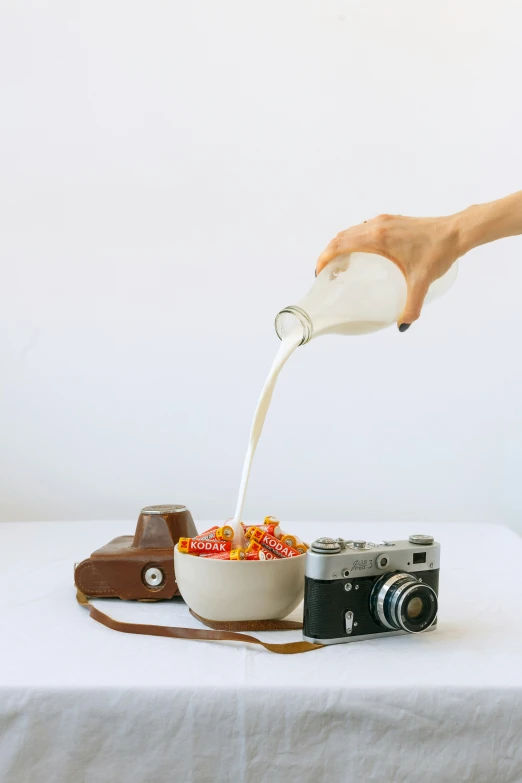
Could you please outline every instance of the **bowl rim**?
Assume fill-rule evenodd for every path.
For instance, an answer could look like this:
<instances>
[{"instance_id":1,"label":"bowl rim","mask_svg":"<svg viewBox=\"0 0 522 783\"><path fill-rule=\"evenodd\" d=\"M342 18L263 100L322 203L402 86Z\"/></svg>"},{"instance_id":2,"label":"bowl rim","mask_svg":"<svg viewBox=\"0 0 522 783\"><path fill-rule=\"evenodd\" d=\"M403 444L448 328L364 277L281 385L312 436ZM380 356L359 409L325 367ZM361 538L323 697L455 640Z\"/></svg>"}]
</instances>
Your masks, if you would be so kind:
<instances>
[{"instance_id":1,"label":"bowl rim","mask_svg":"<svg viewBox=\"0 0 522 783\"><path fill-rule=\"evenodd\" d=\"M227 560L207 558L189 554L184 552L180 552L176 545L174 549L174 557L182 557L189 557L195 560L211 562L214 564L238 565L239 564L243 566L248 564L256 566L286 562L300 561L301 558L306 558L306 552L293 557L272 559L268 560Z\"/></svg>"}]
</instances>

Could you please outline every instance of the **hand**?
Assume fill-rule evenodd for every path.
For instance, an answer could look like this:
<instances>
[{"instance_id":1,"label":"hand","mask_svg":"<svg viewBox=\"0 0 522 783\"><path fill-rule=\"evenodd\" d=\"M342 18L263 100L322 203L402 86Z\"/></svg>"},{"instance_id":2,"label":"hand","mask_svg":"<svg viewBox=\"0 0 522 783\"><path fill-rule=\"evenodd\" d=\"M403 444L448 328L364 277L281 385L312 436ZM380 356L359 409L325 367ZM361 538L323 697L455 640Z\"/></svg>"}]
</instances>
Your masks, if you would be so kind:
<instances>
[{"instance_id":1,"label":"hand","mask_svg":"<svg viewBox=\"0 0 522 783\"><path fill-rule=\"evenodd\" d=\"M339 233L330 243L317 261L316 275L330 262L339 255L358 251L374 253L384 256L397 265L405 276L408 289L406 306L398 322L399 330L404 331L420 316L425 297L432 282L443 276L462 253L459 244L459 225L456 216L435 218L417 218L388 215L382 215Z\"/></svg>"}]
</instances>

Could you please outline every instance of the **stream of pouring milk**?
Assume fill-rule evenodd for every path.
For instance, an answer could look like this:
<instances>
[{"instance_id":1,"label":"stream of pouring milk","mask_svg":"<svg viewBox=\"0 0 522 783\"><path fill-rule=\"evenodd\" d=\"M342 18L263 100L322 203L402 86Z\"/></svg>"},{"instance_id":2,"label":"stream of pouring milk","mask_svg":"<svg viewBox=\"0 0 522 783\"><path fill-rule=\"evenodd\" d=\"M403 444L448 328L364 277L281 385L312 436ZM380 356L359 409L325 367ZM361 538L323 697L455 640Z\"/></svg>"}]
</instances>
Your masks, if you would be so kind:
<instances>
[{"instance_id":1,"label":"stream of pouring milk","mask_svg":"<svg viewBox=\"0 0 522 783\"><path fill-rule=\"evenodd\" d=\"M248 446L244 462L236 508L233 520L234 534L234 546L243 546L243 531L241 527L241 521L250 473L254 456L270 404L277 379L282 368L301 341L302 333L299 329L284 337L282 341L259 397L251 428Z\"/></svg>"}]
</instances>

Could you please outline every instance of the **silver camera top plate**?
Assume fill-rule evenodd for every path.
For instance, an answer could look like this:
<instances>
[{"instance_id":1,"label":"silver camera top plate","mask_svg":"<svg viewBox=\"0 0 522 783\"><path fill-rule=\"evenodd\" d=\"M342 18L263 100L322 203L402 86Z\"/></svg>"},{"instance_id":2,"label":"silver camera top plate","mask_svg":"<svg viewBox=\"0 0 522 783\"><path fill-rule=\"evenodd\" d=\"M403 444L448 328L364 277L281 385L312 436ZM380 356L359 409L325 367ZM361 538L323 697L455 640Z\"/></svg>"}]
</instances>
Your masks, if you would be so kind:
<instances>
[{"instance_id":1,"label":"silver camera top plate","mask_svg":"<svg viewBox=\"0 0 522 783\"><path fill-rule=\"evenodd\" d=\"M409 540L388 541L379 544L357 541L346 541L344 547L334 553L314 550L314 544L307 553L306 568L306 576L318 580L333 580L347 578L357 578L365 576L377 576L387 572L398 570L408 572L428 571L440 568L440 546L437 542L427 543L432 538L425 536L425 544L413 543ZM416 540L422 539L411 536ZM340 539L333 539L337 543Z\"/></svg>"}]
</instances>

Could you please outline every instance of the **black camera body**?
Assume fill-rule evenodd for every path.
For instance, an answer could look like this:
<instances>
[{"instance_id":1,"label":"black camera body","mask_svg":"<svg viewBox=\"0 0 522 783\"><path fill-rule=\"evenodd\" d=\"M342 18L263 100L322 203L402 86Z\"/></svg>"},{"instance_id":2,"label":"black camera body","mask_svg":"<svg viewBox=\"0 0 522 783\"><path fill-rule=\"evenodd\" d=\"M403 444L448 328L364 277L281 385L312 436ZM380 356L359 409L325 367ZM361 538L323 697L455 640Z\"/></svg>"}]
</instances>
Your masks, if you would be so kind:
<instances>
[{"instance_id":1,"label":"black camera body","mask_svg":"<svg viewBox=\"0 0 522 783\"><path fill-rule=\"evenodd\" d=\"M408 633L413 634L435 629L437 620L440 555L440 546L431 536L411 535L408 540L387 541L377 545L363 541L347 541L340 539L321 538L314 542L307 554L305 581L303 636L309 642L320 644L334 644L385 636L394 636Z\"/></svg>"}]
</instances>

